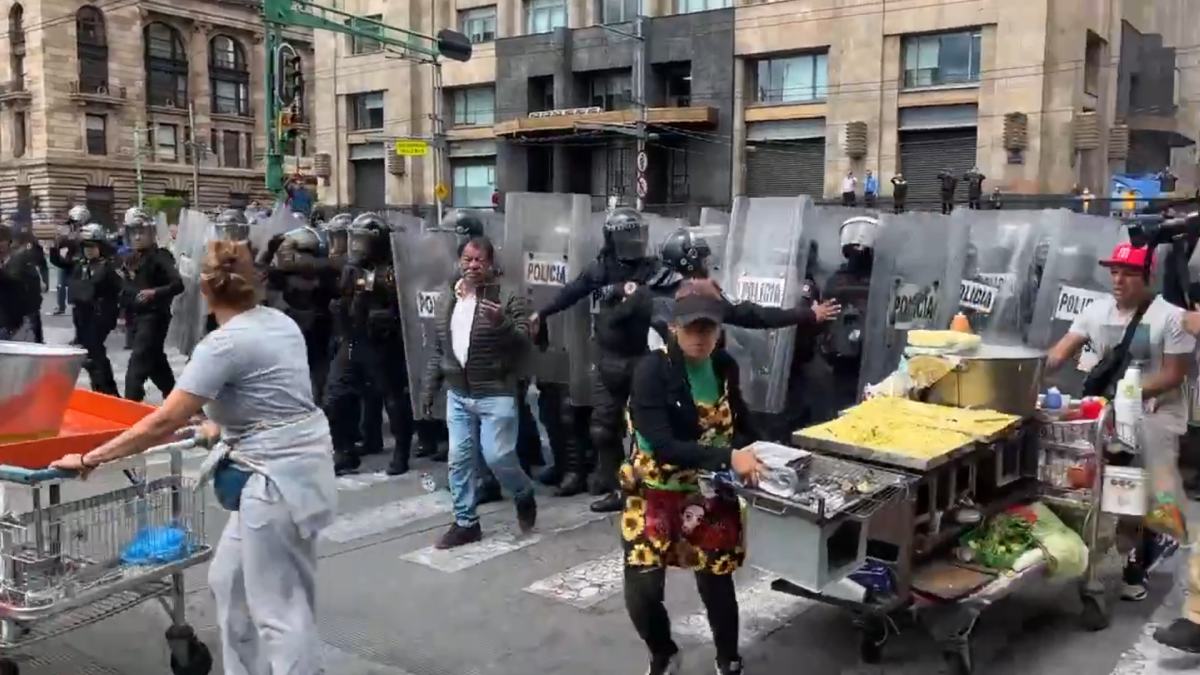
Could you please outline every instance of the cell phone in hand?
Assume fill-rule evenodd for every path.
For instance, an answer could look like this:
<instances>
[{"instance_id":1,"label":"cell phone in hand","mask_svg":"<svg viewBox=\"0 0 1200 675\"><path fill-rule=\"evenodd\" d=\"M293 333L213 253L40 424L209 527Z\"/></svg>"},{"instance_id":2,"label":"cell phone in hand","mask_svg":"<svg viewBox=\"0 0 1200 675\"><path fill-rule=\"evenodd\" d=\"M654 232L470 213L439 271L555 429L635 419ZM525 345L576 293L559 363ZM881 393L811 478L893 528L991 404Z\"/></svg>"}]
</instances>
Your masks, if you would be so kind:
<instances>
[{"instance_id":1,"label":"cell phone in hand","mask_svg":"<svg viewBox=\"0 0 1200 675\"><path fill-rule=\"evenodd\" d=\"M501 299L500 284L482 284L478 290L478 296L480 299L499 304Z\"/></svg>"}]
</instances>

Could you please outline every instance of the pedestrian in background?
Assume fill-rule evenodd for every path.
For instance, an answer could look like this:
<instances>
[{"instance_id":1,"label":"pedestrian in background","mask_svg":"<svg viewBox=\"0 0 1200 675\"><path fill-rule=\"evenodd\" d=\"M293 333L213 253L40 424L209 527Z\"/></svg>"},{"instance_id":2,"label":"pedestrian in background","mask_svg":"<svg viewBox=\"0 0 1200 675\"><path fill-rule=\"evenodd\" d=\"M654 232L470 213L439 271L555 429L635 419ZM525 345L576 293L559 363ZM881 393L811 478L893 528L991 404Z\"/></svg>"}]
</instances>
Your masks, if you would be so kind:
<instances>
[{"instance_id":1,"label":"pedestrian in background","mask_svg":"<svg viewBox=\"0 0 1200 675\"><path fill-rule=\"evenodd\" d=\"M864 183L864 200L866 208L873 208L876 206L879 188L878 178L874 175L872 171L868 169L865 176Z\"/></svg>"},{"instance_id":2,"label":"pedestrian in background","mask_svg":"<svg viewBox=\"0 0 1200 675\"><path fill-rule=\"evenodd\" d=\"M444 550L481 540L482 534L477 514L477 449L505 492L513 496L520 530L528 533L535 526L537 510L532 481L522 468L517 455L518 415L516 395L521 365L531 346L527 303L522 297L502 290L494 275L494 245L485 237L475 237L462 247L459 261L461 278L443 295L437 310L435 347L428 364L421 404L431 418L435 396L446 383L446 413L449 435L449 485L454 505L454 522L435 545Z\"/></svg>"},{"instance_id":3,"label":"pedestrian in background","mask_svg":"<svg viewBox=\"0 0 1200 675\"><path fill-rule=\"evenodd\" d=\"M976 210L981 209L981 203L983 188L983 183L987 177L981 173L978 167L973 167L971 170L964 174L963 179L967 184L968 198L968 203L969 209Z\"/></svg>"},{"instance_id":4,"label":"pedestrian in background","mask_svg":"<svg viewBox=\"0 0 1200 675\"><path fill-rule=\"evenodd\" d=\"M908 184L902 173L898 172L891 178L893 189L893 199L894 213L899 214L904 212L906 203Z\"/></svg>"},{"instance_id":5,"label":"pedestrian in background","mask_svg":"<svg viewBox=\"0 0 1200 675\"><path fill-rule=\"evenodd\" d=\"M842 181L842 205L851 207L856 205L856 197L857 179L854 174L853 170L850 170Z\"/></svg>"},{"instance_id":6,"label":"pedestrian in background","mask_svg":"<svg viewBox=\"0 0 1200 675\"><path fill-rule=\"evenodd\" d=\"M941 213L945 215L950 214L953 210L954 195L957 187L958 179L949 169L943 169L937 176L939 183L939 189L941 201Z\"/></svg>"}]
</instances>

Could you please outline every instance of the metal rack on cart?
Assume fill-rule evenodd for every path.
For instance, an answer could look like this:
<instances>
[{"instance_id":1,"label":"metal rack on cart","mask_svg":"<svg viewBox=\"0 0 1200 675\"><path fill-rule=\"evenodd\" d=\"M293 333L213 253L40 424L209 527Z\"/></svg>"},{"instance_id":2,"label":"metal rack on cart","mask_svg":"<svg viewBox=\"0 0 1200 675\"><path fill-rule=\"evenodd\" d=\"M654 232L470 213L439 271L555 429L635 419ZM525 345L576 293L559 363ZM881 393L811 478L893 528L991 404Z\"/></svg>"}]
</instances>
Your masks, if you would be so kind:
<instances>
[{"instance_id":1,"label":"metal rack on cart","mask_svg":"<svg viewBox=\"0 0 1200 675\"><path fill-rule=\"evenodd\" d=\"M966 504L979 513L982 520L1018 504L1042 498L1050 505L1081 511L1082 536L1090 551L1088 570L1079 581L1083 603L1082 624L1093 631L1108 626L1109 612L1096 564L1110 543L1101 531L1101 502L1104 471L1104 450L1113 438L1112 409L1107 405L1098 420L1079 422L1052 422L1026 418L990 438L976 441L935 460L902 467L882 463L870 449L835 443L794 443L817 453L810 466L829 461L896 478L856 508L842 511L805 507L790 499L769 496L754 488L738 488L749 506L748 547L756 565L780 574L772 588L848 610L861 630L860 655L868 663L880 662L885 644L901 625L922 623L938 642L951 673L965 675L974 671L971 635L982 609L1018 590L1044 581L1050 564L1043 561L1016 573L990 570L989 580L952 599L937 598L916 590L913 583L920 573L946 561L934 557L974 525L955 521L955 513ZM1043 482L1038 471L1047 450L1060 446L1095 457L1090 489L1062 490ZM867 560L887 568L894 582L889 593L870 593L859 601L827 593L828 585L852 573Z\"/></svg>"},{"instance_id":2,"label":"metal rack on cart","mask_svg":"<svg viewBox=\"0 0 1200 675\"><path fill-rule=\"evenodd\" d=\"M61 498L62 481L74 476L58 470L0 466L0 483L29 487L33 506L28 512L0 517L0 654L0 675L18 675L19 667L11 656L29 647L116 615L149 600L158 600L172 621L167 633L171 671L176 675L208 675L213 665L211 654L186 622L184 570L205 562L213 555L205 534L205 493L184 477L182 453L197 446L193 439L162 445L147 452L169 454L168 475L151 479L126 469L130 484L102 494L65 502Z\"/></svg>"}]
</instances>

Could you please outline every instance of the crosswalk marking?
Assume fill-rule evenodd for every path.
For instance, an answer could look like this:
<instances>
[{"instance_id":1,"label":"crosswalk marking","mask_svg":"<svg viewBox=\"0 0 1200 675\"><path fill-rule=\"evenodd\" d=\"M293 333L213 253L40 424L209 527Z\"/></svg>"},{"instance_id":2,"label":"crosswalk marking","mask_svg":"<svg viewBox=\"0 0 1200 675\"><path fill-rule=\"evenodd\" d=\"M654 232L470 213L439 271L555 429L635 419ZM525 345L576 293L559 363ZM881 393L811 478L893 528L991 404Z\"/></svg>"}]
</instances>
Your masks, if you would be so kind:
<instances>
[{"instance_id":1,"label":"crosswalk marking","mask_svg":"<svg viewBox=\"0 0 1200 675\"><path fill-rule=\"evenodd\" d=\"M813 606L813 601L773 590L770 585L777 576L756 568L740 571L735 578L739 608L740 628L740 643L745 644L756 642ZM712 640L706 612L702 608L696 612L673 620L672 633L684 639L698 642ZM675 575L668 583L685 581L682 575Z\"/></svg>"},{"instance_id":2,"label":"crosswalk marking","mask_svg":"<svg viewBox=\"0 0 1200 675\"><path fill-rule=\"evenodd\" d=\"M506 554L529 547L543 540L546 535L559 534L573 530L605 518L608 514L597 514L590 511L586 500L561 500L539 514L538 528L533 532L523 536L517 533L515 522L504 523L485 533L482 541L448 550L439 550L430 546L402 555L401 559L426 566L445 573L456 573Z\"/></svg>"},{"instance_id":3,"label":"crosswalk marking","mask_svg":"<svg viewBox=\"0 0 1200 675\"><path fill-rule=\"evenodd\" d=\"M332 525L322 532L322 539L336 543L345 543L391 530L401 528L413 522L451 512L451 499L449 493L437 492L424 494L387 503L380 506L339 516Z\"/></svg>"},{"instance_id":4,"label":"crosswalk marking","mask_svg":"<svg viewBox=\"0 0 1200 675\"><path fill-rule=\"evenodd\" d=\"M524 589L525 591L573 606L580 609L587 609L600 603L619 592L623 585L624 559L623 550L618 549L596 559L590 560L565 571L535 582Z\"/></svg>"},{"instance_id":5,"label":"crosswalk marking","mask_svg":"<svg viewBox=\"0 0 1200 675\"><path fill-rule=\"evenodd\" d=\"M326 672L333 673L353 673L361 675L413 675L409 671L396 667L381 664L368 660L323 641L321 645L321 655L322 665Z\"/></svg>"}]
</instances>

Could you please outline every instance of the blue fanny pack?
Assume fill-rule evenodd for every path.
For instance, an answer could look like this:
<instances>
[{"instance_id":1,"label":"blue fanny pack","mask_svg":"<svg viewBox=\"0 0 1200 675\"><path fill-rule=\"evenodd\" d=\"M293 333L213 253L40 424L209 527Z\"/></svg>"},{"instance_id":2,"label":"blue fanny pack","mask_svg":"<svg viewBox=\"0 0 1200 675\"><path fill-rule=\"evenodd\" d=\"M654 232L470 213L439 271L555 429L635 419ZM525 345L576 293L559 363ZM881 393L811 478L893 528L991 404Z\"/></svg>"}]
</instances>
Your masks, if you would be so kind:
<instances>
[{"instance_id":1,"label":"blue fanny pack","mask_svg":"<svg viewBox=\"0 0 1200 675\"><path fill-rule=\"evenodd\" d=\"M241 495L253 472L241 469L227 458L223 458L218 464L213 475L213 486L217 499L221 506L227 510L237 512L240 508Z\"/></svg>"}]
</instances>

